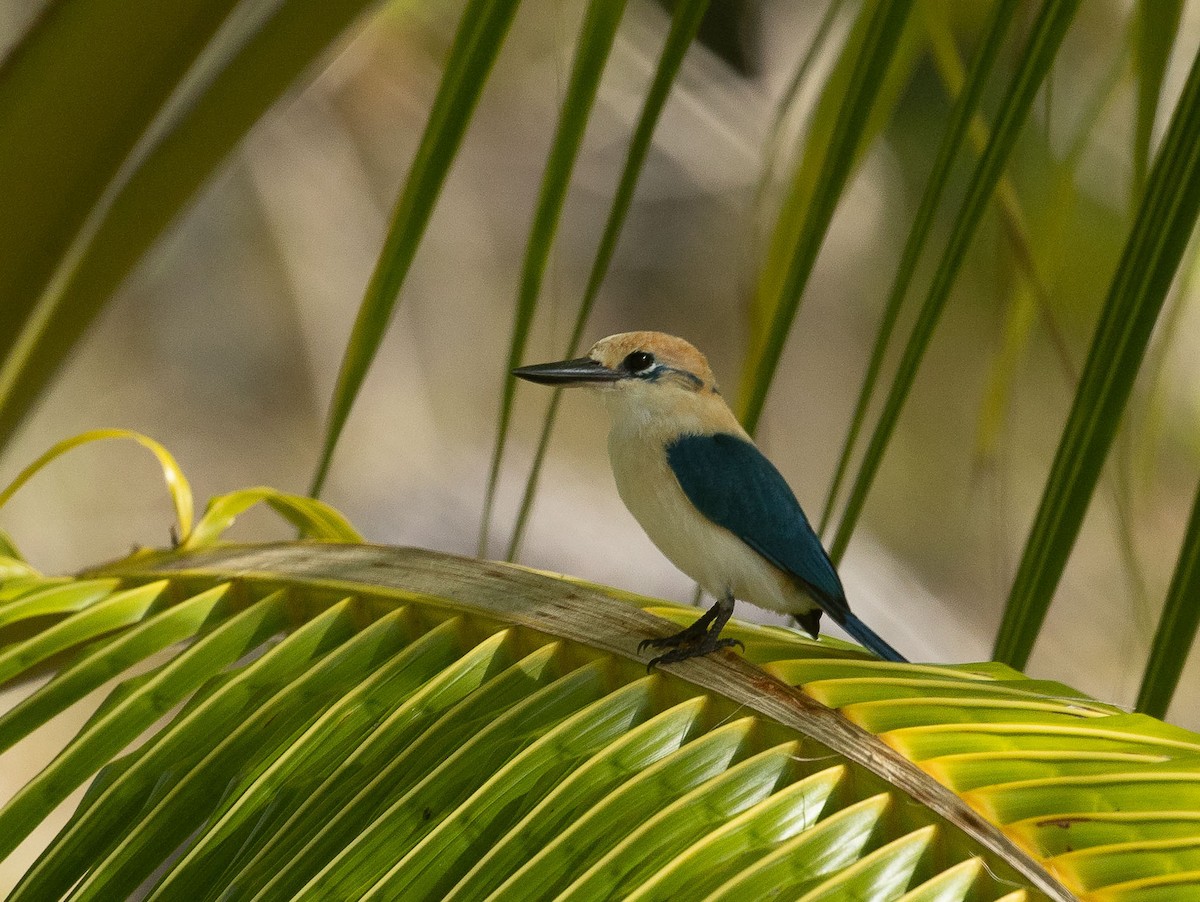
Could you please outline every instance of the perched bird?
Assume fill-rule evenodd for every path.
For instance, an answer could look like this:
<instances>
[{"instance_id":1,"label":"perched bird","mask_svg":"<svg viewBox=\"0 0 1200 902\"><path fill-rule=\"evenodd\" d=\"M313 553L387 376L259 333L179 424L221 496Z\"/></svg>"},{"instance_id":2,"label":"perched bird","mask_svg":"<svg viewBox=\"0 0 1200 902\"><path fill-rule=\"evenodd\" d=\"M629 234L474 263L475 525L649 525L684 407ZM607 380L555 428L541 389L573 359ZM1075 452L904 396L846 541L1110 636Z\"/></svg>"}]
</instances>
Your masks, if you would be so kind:
<instances>
[{"instance_id":1,"label":"perched bird","mask_svg":"<svg viewBox=\"0 0 1200 902\"><path fill-rule=\"evenodd\" d=\"M669 649L650 664L680 661L738 643L719 635L734 610L735 598L791 615L816 639L823 610L857 640L885 660L906 660L851 612L839 576L784 478L753 443L723 399L704 355L681 338L654 332L628 332L601 339L584 358L517 368L513 374L528 381L557 386L584 386L599 390L611 416L609 457L620 497L657 547L717 601L693 625L670 637L643 641L639 648Z\"/></svg>"}]
</instances>

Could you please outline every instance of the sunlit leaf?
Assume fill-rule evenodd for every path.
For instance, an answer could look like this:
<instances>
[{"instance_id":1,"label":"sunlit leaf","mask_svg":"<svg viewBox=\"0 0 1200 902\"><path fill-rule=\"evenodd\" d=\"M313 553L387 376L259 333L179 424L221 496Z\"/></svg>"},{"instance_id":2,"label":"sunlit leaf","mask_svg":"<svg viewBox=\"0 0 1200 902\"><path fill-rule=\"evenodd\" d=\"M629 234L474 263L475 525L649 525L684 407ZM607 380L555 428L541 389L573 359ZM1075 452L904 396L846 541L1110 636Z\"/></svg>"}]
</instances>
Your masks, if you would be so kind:
<instances>
[{"instance_id":1,"label":"sunlit leaf","mask_svg":"<svg viewBox=\"0 0 1200 902\"><path fill-rule=\"evenodd\" d=\"M285 543L136 555L84 580L18 588L8 605L39 598L27 611L58 609L85 613L141 596L174 605L57 655L62 672L0 722L6 743L72 702L103 672L142 660L171 636L194 634L146 673L124 678L61 753L0 812L3 842L11 850L82 778L96 773L82 803L16 889L15 899L126 897L153 874L152 899L288 897L525 898L565 893L565 898L757 898L777 890L792 898L999 899L1019 890L1065 902L1082 888L1121 887L1145 874L1150 854L1103 852L1120 835L1161 846L1163 867L1185 867L1200 823L1191 815L1200 787L1200 736L1143 716L1130 716L1058 684L1029 680L1004 665L904 665L863 659L844 643L810 640L789 630L731 623L762 671L731 652L664 667L649 677L635 650L640 638L672 629L650 610L684 616L687 610L517 568L406 549L338 544ZM77 585L87 589L63 607L52 594ZM1091 810L1071 839L1068 857L1060 834ZM126 743L149 728L143 745L129 752ZM0 662L26 641L0 647Z\"/></svg>"},{"instance_id":2,"label":"sunlit leaf","mask_svg":"<svg viewBox=\"0 0 1200 902\"><path fill-rule=\"evenodd\" d=\"M212 544L232 525L238 516L257 504L265 503L298 529L303 538L323 541L362 542L362 537L339 511L319 500L287 493L268 487L256 487L236 491L211 499L195 528L181 544L181 549L193 549Z\"/></svg>"},{"instance_id":3,"label":"sunlit leaf","mask_svg":"<svg viewBox=\"0 0 1200 902\"><path fill-rule=\"evenodd\" d=\"M153 439L140 433L124 429L99 429L82 433L59 442L22 470L0 493L0 508L4 505L25 483L47 465L73 449L92 442L113 439L130 440L149 450L157 459L162 469L163 477L174 504L179 539L186 539L191 532L193 515L193 499L189 483L174 458L166 448Z\"/></svg>"}]
</instances>

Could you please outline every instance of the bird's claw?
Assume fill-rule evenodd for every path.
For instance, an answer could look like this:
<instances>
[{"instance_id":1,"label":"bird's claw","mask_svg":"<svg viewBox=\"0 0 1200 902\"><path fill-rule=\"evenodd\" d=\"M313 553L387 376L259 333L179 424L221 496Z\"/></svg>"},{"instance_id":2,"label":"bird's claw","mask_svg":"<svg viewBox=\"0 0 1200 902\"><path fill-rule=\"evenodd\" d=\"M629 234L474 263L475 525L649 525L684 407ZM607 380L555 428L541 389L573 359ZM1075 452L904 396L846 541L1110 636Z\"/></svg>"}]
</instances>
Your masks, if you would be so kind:
<instances>
[{"instance_id":1,"label":"bird's claw","mask_svg":"<svg viewBox=\"0 0 1200 902\"><path fill-rule=\"evenodd\" d=\"M646 648L677 648L681 646L692 645L703 643L708 634L705 624L701 624L699 630L694 623L692 626L672 635L665 637L647 639L640 642L638 646L638 653L642 654Z\"/></svg>"},{"instance_id":2,"label":"bird's claw","mask_svg":"<svg viewBox=\"0 0 1200 902\"><path fill-rule=\"evenodd\" d=\"M660 664L675 663L695 657L704 656L720 649L737 646L744 652L745 646L740 640L731 638L719 639L706 637L700 641L688 643L679 643L669 651L650 660L647 666L647 672L651 671ZM665 644L663 639L640 643L639 652L642 646L649 644L654 645L658 643Z\"/></svg>"}]
</instances>

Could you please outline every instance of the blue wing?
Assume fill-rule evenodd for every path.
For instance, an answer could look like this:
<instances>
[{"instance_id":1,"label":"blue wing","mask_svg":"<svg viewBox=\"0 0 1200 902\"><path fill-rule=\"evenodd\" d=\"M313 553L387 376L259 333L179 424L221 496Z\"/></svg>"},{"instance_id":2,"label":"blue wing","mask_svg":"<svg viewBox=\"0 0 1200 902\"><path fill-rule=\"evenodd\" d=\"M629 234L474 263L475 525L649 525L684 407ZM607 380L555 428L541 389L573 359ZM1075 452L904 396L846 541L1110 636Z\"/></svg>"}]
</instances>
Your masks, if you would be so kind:
<instances>
[{"instance_id":1,"label":"blue wing","mask_svg":"<svg viewBox=\"0 0 1200 902\"><path fill-rule=\"evenodd\" d=\"M687 497L706 518L730 531L777 567L793 575L839 623L850 613L839 577L788 484L774 466L754 445L735 435L718 433L714 435L683 435L667 447L668 462Z\"/></svg>"}]
</instances>

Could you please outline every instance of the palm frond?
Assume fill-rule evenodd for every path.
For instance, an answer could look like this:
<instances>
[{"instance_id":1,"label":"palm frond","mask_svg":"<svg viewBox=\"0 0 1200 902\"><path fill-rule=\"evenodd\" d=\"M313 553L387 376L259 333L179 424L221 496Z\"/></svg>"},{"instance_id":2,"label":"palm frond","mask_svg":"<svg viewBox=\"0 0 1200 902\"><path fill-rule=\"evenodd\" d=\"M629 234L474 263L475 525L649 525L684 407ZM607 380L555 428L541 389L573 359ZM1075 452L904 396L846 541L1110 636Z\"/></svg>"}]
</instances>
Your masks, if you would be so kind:
<instances>
[{"instance_id":1,"label":"palm frond","mask_svg":"<svg viewBox=\"0 0 1200 902\"><path fill-rule=\"evenodd\" d=\"M820 521L822 534L829 522L844 478L848 470L900 312L934 221L934 217L948 183L951 167L965 138L1017 7L1013 0L1001 0L996 3L942 139L921 200L904 246L893 283L888 295L862 384L828 492Z\"/></svg>"},{"instance_id":2,"label":"palm frond","mask_svg":"<svg viewBox=\"0 0 1200 902\"><path fill-rule=\"evenodd\" d=\"M1137 104L1133 151L1134 173L1133 188L1137 197L1144 188L1150 163L1153 132L1159 106L1161 91L1170 57L1178 32L1184 4L1179 0L1141 0L1136 6L1137 23L1135 60L1138 73L1137 86Z\"/></svg>"},{"instance_id":3,"label":"palm frond","mask_svg":"<svg viewBox=\"0 0 1200 902\"><path fill-rule=\"evenodd\" d=\"M853 483L829 552L834 560L839 560L849 543L881 461L968 248L1028 112L1079 5L1077 0L1048 0L1043 4L1018 61L1018 68L1010 82L1000 108L990 142L976 166L954 222L952 232L906 345L897 371Z\"/></svg>"},{"instance_id":4,"label":"palm frond","mask_svg":"<svg viewBox=\"0 0 1200 902\"><path fill-rule=\"evenodd\" d=\"M1123 412L1152 331L1200 212L1200 56L1196 57L1153 169L1098 323L1076 396L1011 590L995 648L997 658L1021 666L1027 661L1080 527Z\"/></svg>"},{"instance_id":5,"label":"palm frond","mask_svg":"<svg viewBox=\"0 0 1200 902\"><path fill-rule=\"evenodd\" d=\"M519 0L470 0L464 10L422 138L393 214L389 230L359 310L342 361L330 406L322 446L310 488L313 498L320 494L345 423L386 332L401 287L408 272L448 172L472 118L472 114L519 5Z\"/></svg>"},{"instance_id":6,"label":"palm frond","mask_svg":"<svg viewBox=\"0 0 1200 902\"><path fill-rule=\"evenodd\" d=\"M251 15L229 0L207 0L167 6L153 2L116 3L90 0L52 5L0 68L0 196L0 232L6 249L0 277L0 446L1 450L131 269L262 114L364 10L368 0L286 0L265 14Z\"/></svg>"},{"instance_id":7,"label":"palm frond","mask_svg":"<svg viewBox=\"0 0 1200 902\"><path fill-rule=\"evenodd\" d=\"M485 496L479 542L479 556L486 556L490 521L508 437L517 382L511 371L521 364L540 293L545 271L565 201L571 175L625 5L625 0L591 0L582 22L571 76L564 95L557 127L547 159L521 272L508 355L503 374L499 416Z\"/></svg>"},{"instance_id":8,"label":"palm frond","mask_svg":"<svg viewBox=\"0 0 1200 902\"><path fill-rule=\"evenodd\" d=\"M570 359L578 354L588 320L615 251L658 120L685 55L693 40L708 7L710 0L682 0L676 7L655 73L629 144L625 162L596 253L564 357ZM549 403L506 555L508 562L516 559L532 509L541 470L553 431L562 394L556 389Z\"/></svg>"},{"instance_id":9,"label":"palm frond","mask_svg":"<svg viewBox=\"0 0 1200 902\"><path fill-rule=\"evenodd\" d=\"M1159 717L1165 717L1200 626L1200 607L1195 601L1200 595L1200 487L1196 497L1172 580L1151 648L1137 702L1137 710Z\"/></svg>"},{"instance_id":10,"label":"palm frond","mask_svg":"<svg viewBox=\"0 0 1200 902\"><path fill-rule=\"evenodd\" d=\"M1145 878L1148 861L1179 861L1172 889L1185 893L1198 887L1182 837L1195 837L1192 798L1200 793L1200 736L1095 701L1060 684L1030 680L1002 665L898 665L881 662L838 640L811 641L790 630L731 622L730 635L746 642L746 657L724 653L647 674L634 649L641 637L665 634L695 616L690 609L517 568L408 549L289 543L139 554L70 582L23 586L0 610L19 619L60 611L54 630L123 603L138 614L102 636L58 654L52 678L0 720L7 744L115 675L174 642L173 655L139 674L128 671L73 740L0 811L2 847L8 852L76 786L92 781L81 805L16 888L13 899L110 898L147 888L150 898L473 898L562 895L572 898L745 898L767 887L807 899L846 897L930 899L1069 898ZM19 682L47 666L32 659L8 680ZM128 743L173 709L141 746Z\"/></svg>"},{"instance_id":11,"label":"palm frond","mask_svg":"<svg viewBox=\"0 0 1200 902\"><path fill-rule=\"evenodd\" d=\"M801 199L803 182L796 181L780 215L775 246L782 246L778 292L770 291L762 328L752 338L737 408L741 419L749 432L754 433L795 315L836 207L862 145L862 139L890 65L899 45L912 5L911 0L881 0L877 4L864 6L860 26L855 28L845 54L849 70L827 146L822 149L820 166L806 204ZM765 274L774 273L769 257ZM794 227L790 224L803 216Z\"/></svg>"}]
</instances>

